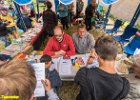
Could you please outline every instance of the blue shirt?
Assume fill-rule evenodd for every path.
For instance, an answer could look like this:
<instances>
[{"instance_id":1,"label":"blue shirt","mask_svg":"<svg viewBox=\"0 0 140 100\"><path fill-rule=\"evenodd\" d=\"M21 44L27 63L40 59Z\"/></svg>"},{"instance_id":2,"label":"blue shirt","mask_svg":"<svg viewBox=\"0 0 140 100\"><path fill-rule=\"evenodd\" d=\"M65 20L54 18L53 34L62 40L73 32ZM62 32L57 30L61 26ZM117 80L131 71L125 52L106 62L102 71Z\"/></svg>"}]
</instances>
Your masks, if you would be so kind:
<instances>
[{"instance_id":1,"label":"blue shirt","mask_svg":"<svg viewBox=\"0 0 140 100\"><path fill-rule=\"evenodd\" d=\"M57 12L59 13L59 17L62 17L60 18L68 16L68 7L66 5L60 4L59 4L57 8ZM61 10L62 9L64 10Z\"/></svg>"}]
</instances>

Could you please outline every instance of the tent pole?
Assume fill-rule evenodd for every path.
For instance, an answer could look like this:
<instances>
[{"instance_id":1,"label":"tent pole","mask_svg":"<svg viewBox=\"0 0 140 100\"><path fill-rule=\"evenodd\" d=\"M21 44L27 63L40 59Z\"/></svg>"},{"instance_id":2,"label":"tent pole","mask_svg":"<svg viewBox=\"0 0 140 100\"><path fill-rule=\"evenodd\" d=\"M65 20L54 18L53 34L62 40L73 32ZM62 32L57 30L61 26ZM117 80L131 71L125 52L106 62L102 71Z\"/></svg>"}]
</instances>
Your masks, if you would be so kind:
<instances>
[{"instance_id":1,"label":"tent pole","mask_svg":"<svg viewBox=\"0 0 140 100\"><path fill-rule=\"evenodd\" d=\"M37 17L37 21L40 16L39 7L39 0L36 0L37 6L37 14L38 12Z\"/></svg>"},{"instance_id":2,"label":"tent pole","mask_svg":"<svg viewBox=\"0 0 140 100\"><path fill-rule=\"evenodd\" d=\"M23 19L23 17L20 10L19 5L14 2L15 7L19 16L16 17L20 17L19 18L21 21L24 32L26 32L27 29Z\"/></svg>"},{"instance_id":3,"label":"tent pole","mask_svg":"<svg viewBox=\"0 0 140 100\"><path fill-rule=\"evenodd\" d=\"M131 19L130 25L133 27L135 24L140 14L140 2L139 4L134 15L133 16L132 21Z\"/></svg>"},{"instance_id":4,"label":"tent pole","mask_svg":"<svg viewBox=\"0 0 140 100\"><path fill-rule=\"evenodd\" d=\"M106 15L106 17L104 23L104 32L106 30L106 26L108 22L108 18L111 10L112 5L109 5Z\"/></svg>"}]
</instances>

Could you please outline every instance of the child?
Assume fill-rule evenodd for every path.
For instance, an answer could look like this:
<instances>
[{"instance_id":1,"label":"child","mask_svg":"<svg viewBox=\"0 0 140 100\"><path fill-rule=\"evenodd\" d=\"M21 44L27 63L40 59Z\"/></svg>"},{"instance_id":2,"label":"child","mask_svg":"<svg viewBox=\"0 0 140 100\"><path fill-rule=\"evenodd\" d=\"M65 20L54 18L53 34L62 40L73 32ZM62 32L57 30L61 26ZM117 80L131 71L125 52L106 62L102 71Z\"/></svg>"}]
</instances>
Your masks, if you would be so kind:
<instances>
[{"instance_id":1,"label":"child","mask_svg":"<svg viewBox=\"0 0 140 100\"><path fill-rule=\"evenodd\" d=\"M0 13L0 18L2 22L6 24L6 29L7 27L8 31L10 31L10 34L11 32L15 39L18 38L18 34L16 30L15 23L13 17L9 14L8 13L8 9L6 8L1 8L0 11L1 15Z\"/></svg>"},{"instance_id":2,"label":"child","mask_svg":"<svg viewBox=\"0 0 140 100\"><path fill-rule=\"evenodd\" d=\"M40 62L43 63L45 63L45 74L46 78L50 80L52 88L53 88L56 93L58 93L59 90L62 85L62 82L58 73L56 70L57 69L52 68L51 66L53 62L52 63L52 58L48 55L44 55L40 58ZM38 97L37 100L48 100L48 97L45 93L45 97Z\"/></svg>"},{"instance_id":3,"label":"child","mask_svg":"<svg viewBox=\"0 0 140 100\"><path fill-rule=\"evenodd\" d=\"M62 82L58 73L59 72L55 71L57 70L51 67L52 63L52 58L48 55L44 55L40 58L40 62L43 63L45 63L45 72L46 78L48 78L51 82L52 88L56 89L56 91L58 91L62 84Z\"/></svg>"},{"instance_id":4,"label":"child","mask_svg":"<svg viewBox=\"0 0 140 100\"><path fill-rule=\"evenodd\" d=\"M51 66L53 62L52 63L52 58L48 55L44 55L40 58L40 62L43 63L45 63L45 77L50 80L52 88L53 88L56 93L58 93L59 90L62 85L62 82L58 73L56 70L57 69L52 68ZM46 94L45 97L40 97L36 99L38 100L48 100L48 96Z\"/></svg>"}]
</instances>

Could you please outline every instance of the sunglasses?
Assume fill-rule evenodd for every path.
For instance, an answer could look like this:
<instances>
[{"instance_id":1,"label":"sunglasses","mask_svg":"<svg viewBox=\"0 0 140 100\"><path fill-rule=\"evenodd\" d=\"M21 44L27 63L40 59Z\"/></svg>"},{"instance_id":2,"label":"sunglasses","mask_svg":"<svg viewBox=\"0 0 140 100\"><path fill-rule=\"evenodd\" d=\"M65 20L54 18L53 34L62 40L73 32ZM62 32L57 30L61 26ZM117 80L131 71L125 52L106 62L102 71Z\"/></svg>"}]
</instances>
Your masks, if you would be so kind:
<instances>
[{"instance_id":1,"label":"sunglasses","mask_svg":"<svg viewBox=\"0 0 140 100\"><path fill-rule=\"evenodd\" d=\"M62 37L64 35L62 34L60 35L53 35L56 37Z\"/></svg>"}]
</instances>

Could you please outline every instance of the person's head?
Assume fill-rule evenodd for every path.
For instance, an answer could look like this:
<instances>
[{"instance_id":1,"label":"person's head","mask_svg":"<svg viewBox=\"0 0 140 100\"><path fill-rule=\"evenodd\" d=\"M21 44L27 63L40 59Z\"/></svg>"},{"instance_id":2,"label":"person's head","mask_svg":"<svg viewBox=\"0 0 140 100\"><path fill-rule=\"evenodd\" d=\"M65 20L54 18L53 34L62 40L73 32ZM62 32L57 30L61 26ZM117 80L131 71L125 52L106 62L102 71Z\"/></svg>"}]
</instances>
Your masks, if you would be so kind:
<instances>
[{"instance_id":1,"label":"person's head","mask_svg":"<svg viewBox=\"0 0 140 100\"><path fill-rule=\"evenodd\" d=\"M37 83L34 70L30 64L29 64L24 60L11 60L13 61L9 61L1 65L0 66L0 95L17 96L19 96L19 100L30 100L30 99L32 96L34 92L36 85L36 81Z\"/></svg>"},{"instance_id":2,"label":"person's head","mask_svg":"<svg viewBox=\"0 0 140 100\"><path fill-rule=\"evenodd\" d=\"M47 1L46 4L47 8L50 9L51 9L52 5L53 4L49 1Z\"/></svg>"},{"instance_id":3,"label":"person's head","mask_svg":"<svg viewBox=\"0 0 140 100\"><path fill-rule=\"evenodd\" d=\"M11 57L8 55L4 54L0 54L0 65L7 61L11 60Z\"/></svg>"},{"instance_id":4,"label":"person's head","mask_svg":"<svg viewBox=\"0 0 140 100\"><path fill-rule=\"evenodd\" d=\"M87 31L86 28L87 27L83 24L79 24L77 28L77 32L78 34L81 38L85 36Z\"/></svg>"},{"instance_id":5,"label":"person's head","mask_svg":"<svg viewBox=\"0 0 140 100\"><path fill-rule=\"evenodd\" d=\"M60 26L56 26L54 29L54 35L56 39L58 42L62 42L64 33L63 30L64 29Z\"/></svg>"},{"instance_id":6,"label":"person's head","mask_svg":"<svg viewBox=\"0 0 140 100\"><path fill-rule=\"evenodd\" d=\"M6 16L8 13L8 9L6 8L1 8L0 11L3 16Z\"/></svg>"},{"instance_id":7,"label":"person's head","mask_svg":"<svg viewBox=\"0 0 140 100\"><path fill-rule=\"evenodd\" d=\"M103 36L99 38L98 38L95 44L95 52L96 52L98 56L99 62L104 61L115 61L117 54L117 45L115 40L110 36Z\"/></svg>"},{"instance_id":8,"label":"person's head","mask_svg":"<svg viewBox=\"0 0 140 100\"><path fill-rule=\"evenodd\" d=\"M96 0L92 0L91 5L94 7L96 4Z\"/></svg>"},{"instance_id":9,"label":"person's head","mask_svg":"<svg viewBox=\"0 0 140 100\"><path fill-rule=\"evenodd\" d=\"M50 68L52 64L52 60L51 56L47 55L43 55L40 59L41 64L42 63L45 63L45 68L49 68L48 69Z\"/></svg>"}]
</instances>

